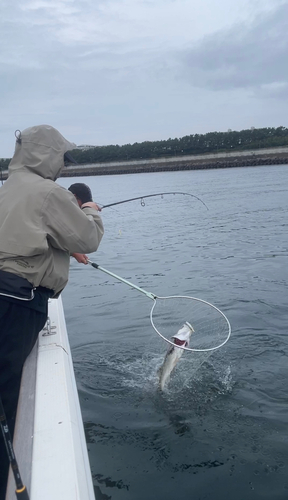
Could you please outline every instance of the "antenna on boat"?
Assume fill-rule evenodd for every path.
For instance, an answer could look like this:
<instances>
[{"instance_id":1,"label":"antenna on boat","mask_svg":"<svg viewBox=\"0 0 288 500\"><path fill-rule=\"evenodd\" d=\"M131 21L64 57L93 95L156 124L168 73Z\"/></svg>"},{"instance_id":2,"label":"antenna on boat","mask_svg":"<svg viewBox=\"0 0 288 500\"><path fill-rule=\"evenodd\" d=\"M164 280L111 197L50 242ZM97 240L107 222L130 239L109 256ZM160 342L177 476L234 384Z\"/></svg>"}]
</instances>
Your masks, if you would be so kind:
<instances>
[{"instance_id":1,"label":"antenna on boat","mask_svg":"<svg viewBox=\"0 0 288 500\"><path fill-rule=\"evenodd\" d=\"M14 451L13 444L6 417L3 406L1 396L0 397L0 423L7 452L12 471L13 472L16 485L16 491L15 489L16 496L18 500L29 500L29 496L26 487L22 481Z\"/></svg>"}]
</instances>

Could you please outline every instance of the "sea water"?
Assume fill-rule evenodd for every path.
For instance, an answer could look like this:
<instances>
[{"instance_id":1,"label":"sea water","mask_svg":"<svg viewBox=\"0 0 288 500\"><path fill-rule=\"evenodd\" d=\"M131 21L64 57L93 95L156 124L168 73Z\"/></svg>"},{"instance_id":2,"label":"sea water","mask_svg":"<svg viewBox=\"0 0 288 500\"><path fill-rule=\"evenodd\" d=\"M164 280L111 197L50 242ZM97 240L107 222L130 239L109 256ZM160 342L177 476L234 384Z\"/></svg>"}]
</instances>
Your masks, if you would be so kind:
<instances>
[{"instance_id":1,"label":"sea water","mask_svg":"<svg viewBox=\"0 0 288 500\"><path fill-rule=\"evenodd\" d=\"M236 500L288 499L287 460L288 456L287 367L288 341L287 282L288 244L287 239L288 165L229 169L59 179L59 183L66 188L74 182L85 182L92 188L94 200L103 205L138 196L169 191L186 191L203 199L209 210L196 199L177 194L146 199L143 207L139 201L104 209L102 215L105 227L105 235L97 252L89 257L93 261L156 295L191 295L215 304L226 314L232 325L232 337L225 346L208 356L185 353L173 373L167 390L162 393L157 390L157 370L163 361L167 346L155 333L149 319L152 300L90 266L84 266L71 259L70 280L63 294L64 306L84 422L90 461L97 500L195 500L232 498Z\"/></svg>"}]
</instances>

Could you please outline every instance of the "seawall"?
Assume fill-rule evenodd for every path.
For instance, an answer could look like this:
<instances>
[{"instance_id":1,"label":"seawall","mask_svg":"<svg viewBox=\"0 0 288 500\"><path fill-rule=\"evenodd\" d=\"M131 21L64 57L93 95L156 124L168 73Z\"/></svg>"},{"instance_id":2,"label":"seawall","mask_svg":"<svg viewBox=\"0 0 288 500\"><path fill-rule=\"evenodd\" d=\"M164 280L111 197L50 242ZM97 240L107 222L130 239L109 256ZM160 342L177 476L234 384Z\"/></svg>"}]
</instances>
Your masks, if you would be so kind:
<instances>
[{"instance_id":1,"label":"seawall","mask_svg":"<svg viewBox=\"0 0 288 500\"><path fill-rule=\"evenodd\" d=\"M79 166L68 167L63 170L61 176L65 177L76 176L107 175L112 175L136 173L191 170L242 167L264 165L288 164L288 147L265 149L254 151L245 151L230 153L222 153L176 157L162 158L157 159L120 162L101 163Z\"/></svg>"},{"instance_id":2,"label":"seawall","mask_svg":"<svg viewBox=\"0 0 288 500\"><path fill-rule=\"evenodd\" d=\"M153 159L147 160L143 159L135 161L99 163L84 165L66 167L62 170L61 177L93 176L100 175L114 175L151 172L174 171L226 168L271 165L288 164L288 147L280 147L278 148L269 148L252 151L243 151L197 155ZM4 180L7 178L7 171L3 171L2 176Z\"/></svg>"}]
</instances>

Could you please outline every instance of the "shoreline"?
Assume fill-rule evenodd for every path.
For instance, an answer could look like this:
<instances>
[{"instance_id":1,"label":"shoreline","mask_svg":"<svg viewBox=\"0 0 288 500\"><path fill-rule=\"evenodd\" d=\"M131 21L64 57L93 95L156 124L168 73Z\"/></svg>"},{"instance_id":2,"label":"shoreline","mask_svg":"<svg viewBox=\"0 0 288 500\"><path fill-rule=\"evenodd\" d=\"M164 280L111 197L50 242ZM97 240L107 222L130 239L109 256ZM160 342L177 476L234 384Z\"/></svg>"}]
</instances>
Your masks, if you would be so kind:
<instances>
[{"instance_id":1,"label":"shoreline","mask_svg":"<svg viewBox=\"0 0 288 500\"><path fill-rule=\"evenodd\" d=\"M136 173L151 173L155 172L192 170L226 168L258 166L288 164L288 147L282 147L280 148L273 148L254 151L242 151L227 153L220 153L201 155L174 157L146 160L142 159L133 161L121 162L101 163L85 165L77 167L73 166L67 167L61 172L61 177L109 175L116 175Z\"/></svg>"},{"instance_id":2,"label":"shoreline","mask_svg":"<svg viewBox=\"0 0 288 500\"><path fill-rule=\"evenodd\" d=\"M60 177L74 177L87 176L110 175L116 175L136 173L151 173L155 172L211 169L230 168L288 164L288 147L268 148L255 151L242 151L227 153L217 153L213 154L199 155L153 159L147 160L143 159L132 161L121 162L99 163L65 167L62 171ZM2 171L2 177L5 181L8 176L8 171Z\"/></svg>"}]
</instances>

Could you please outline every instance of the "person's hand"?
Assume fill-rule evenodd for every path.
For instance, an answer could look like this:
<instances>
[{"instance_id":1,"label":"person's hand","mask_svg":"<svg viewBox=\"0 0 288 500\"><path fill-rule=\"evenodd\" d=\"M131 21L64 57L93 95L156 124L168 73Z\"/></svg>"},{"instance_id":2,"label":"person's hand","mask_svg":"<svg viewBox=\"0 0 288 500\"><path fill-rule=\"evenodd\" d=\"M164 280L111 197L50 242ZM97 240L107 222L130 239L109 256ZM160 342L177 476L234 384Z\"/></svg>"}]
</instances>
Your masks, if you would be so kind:
<instances>
[{"instance_id":1,"label":"person's hand","mask_svg":"<svg viewBox=\"0 0 288 500\"><path fill-rule=\"evenodd\" d=\"M92 201L93 202L86 202L81 205L81 209L86 207L90 207L96 209L94 210L100 211L102 210L101 207L99 207L96 203Z\"/></svg>"},{"instance_id":2,"label":"person's hand","mask_svg":"<svg viewBox=\"0 0 288 500\"><path fill-rule=\"evenodd\" d=\"M85 265L88 264L88 256L84 254L78 253L74 253L70 255L75 258L77 261L77 262L85 264Z\"/></svg>"}]
</instances>

